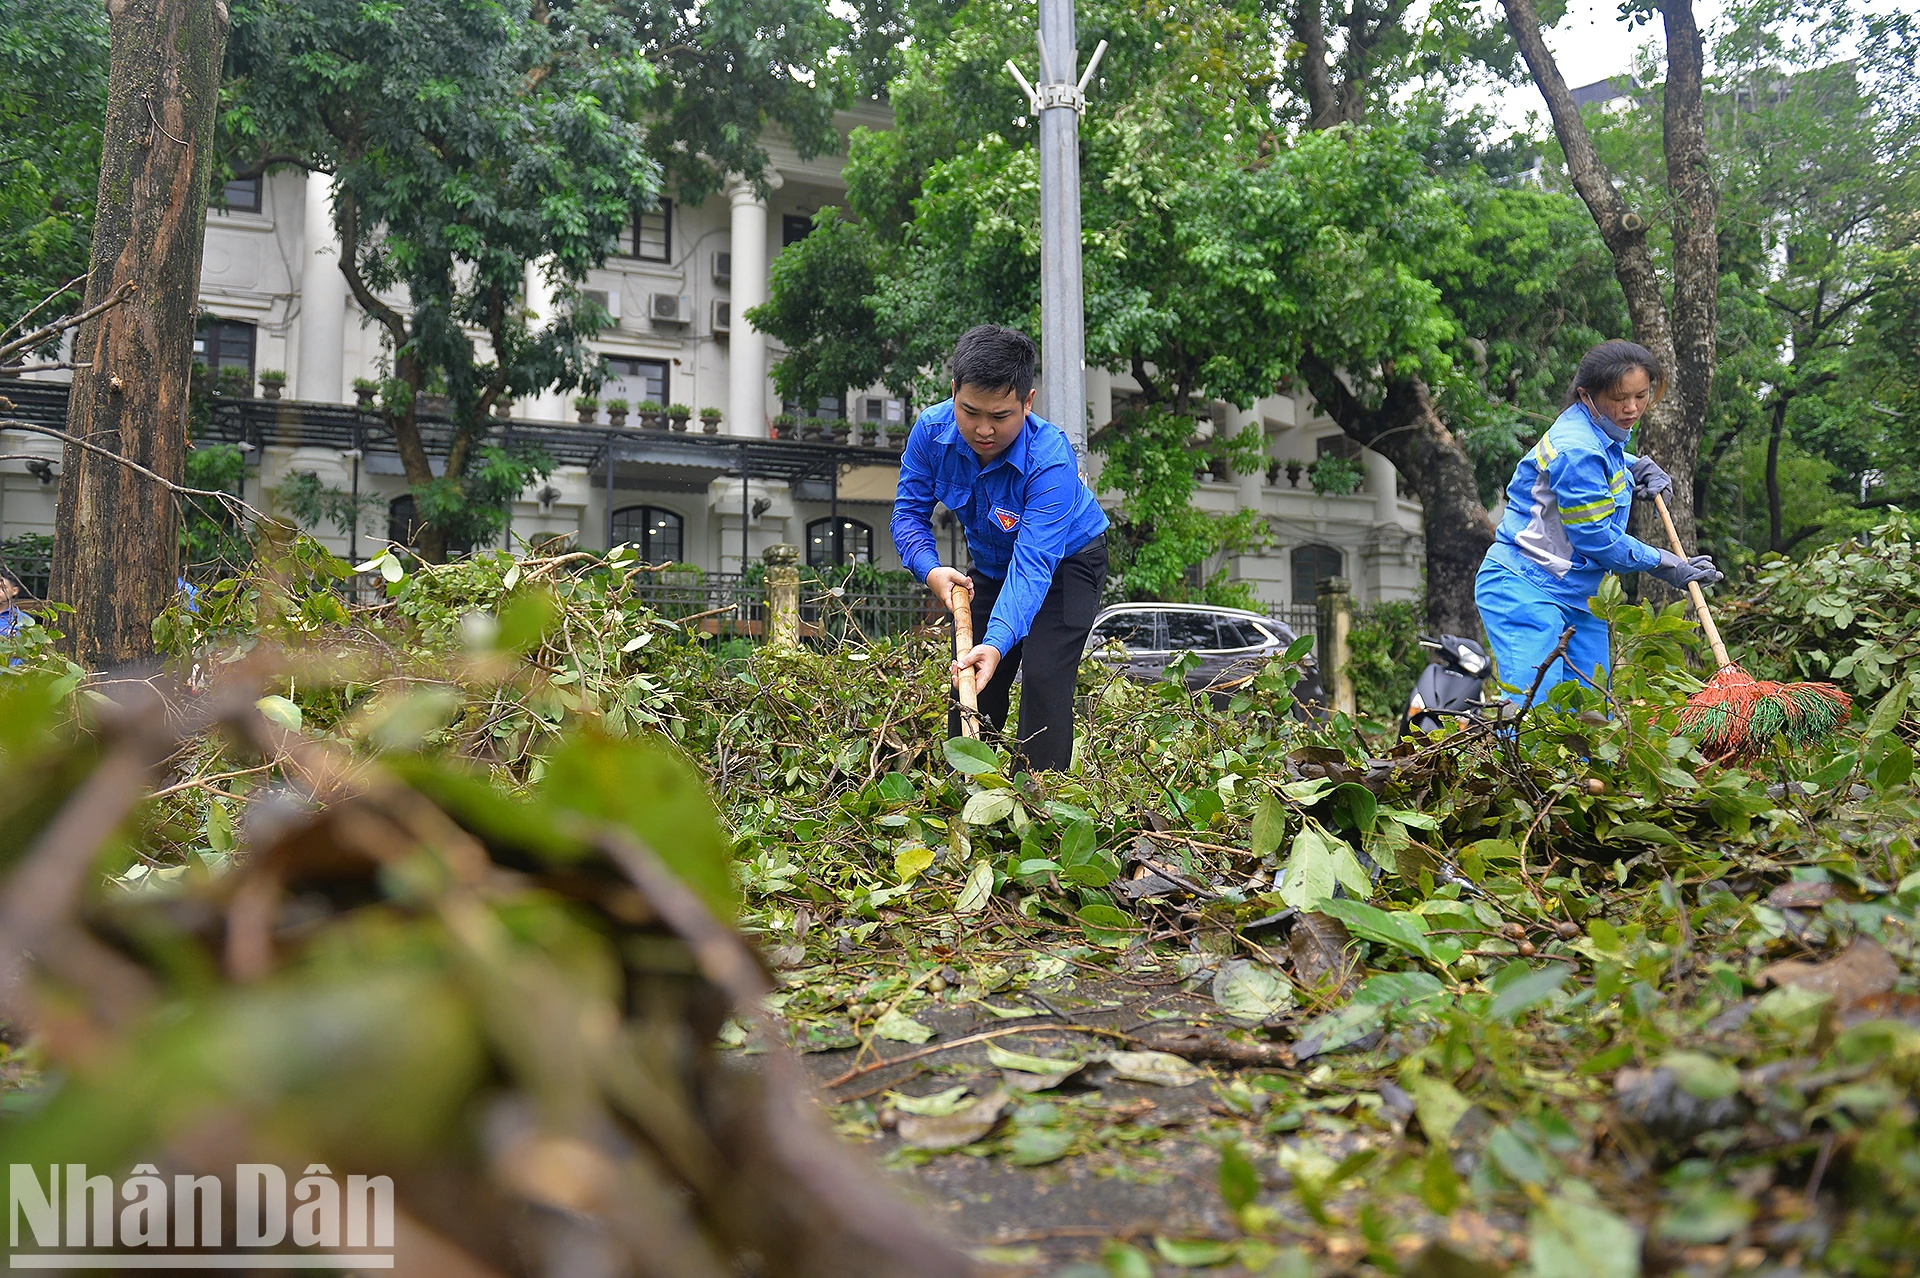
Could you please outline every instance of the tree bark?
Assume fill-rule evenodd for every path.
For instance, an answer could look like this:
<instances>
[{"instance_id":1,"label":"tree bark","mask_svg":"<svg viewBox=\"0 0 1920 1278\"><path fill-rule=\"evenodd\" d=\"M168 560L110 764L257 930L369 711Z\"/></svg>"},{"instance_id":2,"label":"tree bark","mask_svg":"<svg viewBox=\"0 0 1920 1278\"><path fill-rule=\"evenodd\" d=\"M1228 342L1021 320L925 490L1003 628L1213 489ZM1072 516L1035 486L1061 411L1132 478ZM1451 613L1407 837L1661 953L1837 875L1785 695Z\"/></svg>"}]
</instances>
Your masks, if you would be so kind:
<instances>
[{"instance_id":1,"label":"tree bark","mask_svg":"<svg viewBox=\"0 0 1920 1278\"><path fill-rule=\"evenodd\" d=\"M1685 545L1696 545L1694 471L1703 430L1714 362L1718 275L1714 196L1705 143L1701 42L1689 0L1663 0L1669 55L1663 126L1668 186L1672 194L1675 286L1671 309L1645 235L1647 220L1627 207L1598 153L1544 38L1533 0L1501 0L1517 44L1547 106L1573 182L1611 255L1627 302L1635 340L1648 349L1668 372L1668 393L1644 418L1636 448L1659 462L1675 480L1668 506ZM1665 544L1649 503L1634 512L1635 533L1654 544ZM1654 584L1665 599L1679 596Z\"/></svg>"},{"instance_id":2,"label":"tree bark","mask_svg":"<svg viewBox=\"0 0 1920 1278\"><path fill-rule=\"evenodd\" d=\"M411 393L404 411L385 410L385 416L410 487L416 491L433 481L431 462L418 426L419 400L425 377L419 361L411 352L412 335L405 317L375 294L362 275L359 264L362 231L357 203L350 191L339 192L336 208L337 229L341 240L340 268L359 307L385 327L395 352L394 379L408 386ZM445 563L448 543L444 530L422 522L416 505L414 525L414 551L427 563ZM445 469L450 476L459 474L450 458Z\"/></svg>"},{"instance_id":3,"label":"tree bark","mask_svg":"<svg viewBox=\"0 0 1920 1278\"><path fill-rule=\"evenodd\" d=\"M1771 410L1771 420L1765 470L1765 482L1768 502L1769 522L1769 549L1775 552L1784 552L1783 507L1778 468L1779 454L1784 432L1784 424L1788 403L1787 395L1776 394Z\"/></svg>"},{"instance_id":4,"label":"tree bark","mask_svg":"<svg viewBox=\"0 0 1920 1278\"><path fill-rule=\"evenodd\" d=\"M1418 377L1390 377L1380 405L1369 408L1324 361L1310 355L1302 362L1301 373L1316 400L1349 438L1387 457L1414 488L1423 506L1426 547L1426 613L1430 631L1478 637L1484 633L1474 599L1474 580L1495 535L1493 520L1479 497L1474 468L1462 445L1436 413L1428 387Z\"/></svg>"},{"instance_id":5,"label":"tree bark","mask_svg":"<svg viewBox=\"0 0 1920 1278\"><path fill-rule=\"evenodd\" d=\"M212 155L212 137L228 23L226 0L109 0L110 68L102 163L86 305L97 305L130 283L135 290L131 302L110 309L78 330L74 346L77 368L69 403L69 431L178 483L183 478L192 349ZM72 607L63 647L74 660L92 669L140 659L152 653L151 623L172 599L179 576L179 515L173 494L126 467L70 444L64 455L53 564L52 596Z\"/></svg>"}]
</instances>

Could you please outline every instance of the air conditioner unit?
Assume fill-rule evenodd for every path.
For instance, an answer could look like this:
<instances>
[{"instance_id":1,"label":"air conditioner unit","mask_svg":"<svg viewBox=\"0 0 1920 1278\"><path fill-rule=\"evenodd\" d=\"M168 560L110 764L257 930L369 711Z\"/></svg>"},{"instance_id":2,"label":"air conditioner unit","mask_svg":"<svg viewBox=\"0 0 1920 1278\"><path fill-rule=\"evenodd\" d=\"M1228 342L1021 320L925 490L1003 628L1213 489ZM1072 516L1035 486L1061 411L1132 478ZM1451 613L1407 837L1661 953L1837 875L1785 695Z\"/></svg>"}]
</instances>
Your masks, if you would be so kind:
<instances>
[{"instance_id":1,"label":"air conditioner unit","mask_svg":"<svg viewBox=\"0 0 1920 1278\"><path fill-rule=\"evenodd\" d=\"M711 304L711 320L710 325L712 333L716 335L725 335L730 333L730 302L725 299L714 299Z\"/></svg>"},{"instance_id":2,"label":"air conditioner unit","mask_svg":"<svg viewBox=\"0 0 1920 1278\"><path fill-rule=\"evenodd\" d=\"M617 324L620 318L620 295L618 291L597 289L586 289L581 291L583 298L594 302L604 309Z\"/></svg>"},{"instance_id":3,"label":"air conditioner unit","mask_svg":"<svg viewBox=\"0 0 1920 1278\"><path fill-rule=\"evenodd\" d=\"M712 281L718 285L730 285L731 277L731 255L729 251L715 250L712 255Z\"/></svg>"},{"instance_id":4,"label":"air conditioner unit","mask_svg":"<svg viewBox=\"0 0 1920 1278\"><path fill-rule=\"evenodd\" d=\"M657 323L688 324L692 322L692 300L690 296L670 293L654 293L650 295L649 318Z\"/></svg>"}]
</instances>

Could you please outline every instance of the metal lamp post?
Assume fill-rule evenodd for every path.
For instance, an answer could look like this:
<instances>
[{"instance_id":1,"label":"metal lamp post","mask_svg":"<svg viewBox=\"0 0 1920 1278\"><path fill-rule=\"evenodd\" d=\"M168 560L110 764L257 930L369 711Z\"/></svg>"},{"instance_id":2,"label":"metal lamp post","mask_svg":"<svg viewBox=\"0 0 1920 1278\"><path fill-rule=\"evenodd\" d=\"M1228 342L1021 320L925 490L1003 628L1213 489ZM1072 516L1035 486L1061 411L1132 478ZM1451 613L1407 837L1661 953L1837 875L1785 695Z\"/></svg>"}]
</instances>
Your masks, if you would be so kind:
<instances>
[{"instance_id":1,"label":"metal lamp post","mask_svg":"<svg viewBox=\"0 0 1920 1278\"><path fill-rule=\"evenodd\" d=\"M1038 124L1041 191L1042 364L1037 408L1041 416L1061 427L1081 457L1086 452L1085 337L1082 276L1078 123L1086 105L1085 91L1108 45L1101 40L1077 82L1074 77L1077 58L1072 0L1040 0L1037 37L1040 65L1039 85L1030 84L1010 59L1005 65L1026 93Z\"/></svg>"}]
</instances>

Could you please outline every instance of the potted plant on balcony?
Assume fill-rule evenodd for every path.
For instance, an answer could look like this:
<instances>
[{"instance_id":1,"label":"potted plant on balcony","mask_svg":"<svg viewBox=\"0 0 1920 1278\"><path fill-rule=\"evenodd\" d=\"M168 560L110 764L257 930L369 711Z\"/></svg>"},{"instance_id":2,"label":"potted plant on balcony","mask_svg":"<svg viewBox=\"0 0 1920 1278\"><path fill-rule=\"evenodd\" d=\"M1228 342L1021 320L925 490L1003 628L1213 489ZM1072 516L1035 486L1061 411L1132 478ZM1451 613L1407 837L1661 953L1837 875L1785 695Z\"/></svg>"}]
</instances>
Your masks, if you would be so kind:
<instances>
[{"instance_id":1,"label":"potted plant on balcony","mask_svg":"<svg viewBox=\"0 0 1920 1278\"><path fill-rule=\"evenodd\" d=\"M657 402L649 399L640 402L634 407L643 428L651 430L664 429L666 425L662 406Z\"/></svg>"},{"instance_id":2,"label":"potted plant on balcony","mask_svg":"<svg viewBox=\"0 0 1920 1278\"><path fill-rule=\"evenodd\" d=\"M699 415L702 425L703 432L710 435L718 434L722 418L722 411L716 406L704 406L699 411Z\"/></svg>"},{"instance_id":3,"label":"potted plant on balcony","mask_svg":"<svg viewBox=\"0 0 1920 1278\"><path fill-rule=\"evenodd\" d=\"M1356 462L1336 454L1327 454L1316 460L1307 471L1313 491L1320 495L1350 495L1358 491L1365 473Z\"/></svg>"},{"instance_id":4,"label":"potted plant on balcony","mask_svg":"<svg viewBox=\"0 0 1920 1278\"><path fill-rule=\"evenodd\" d=\"M381 384L374 379L362 378L354 378L352 385L356 398L356 406L363 411L373 409Z\"/></svg>"},{"instance_id":5,"label":"potted plant on balcony","mask_svg":"<svg viewBox=\"0 0 1920 1278\"><path fill-rule=\"evenodd\" d=\"M794 439L797 426L797 420L793 414L783 412L773 418L770 428L770 436L775 439Z\"/></svg>"},{"instance_id":6,"label":"potted plant on balcony","mask_svg":"<svg viewBox=\"0 0 1920 1278\"><path fill-rule=\"evenodd\" d=\"M1282 462L1276 459L1268 462L1265 473L1266 481L1269 486L1279 486L1279 476L1284 472L1284 466Z\"/></svg>"},{"instance_id":7,"label":"potted plant on balcony","mask_svg":"<svg viewBox=\"0 0 1920 1278\"><path fill-rule=\"evenodd\" d=\"M251 398L253 391L253 379L251 370L241 366L230 366L219 368L215 375L214 394L229 398Z\"/></svg>"},{"instance_id":8,"label":"potted plant on balcony","mask_svg":"<svg viewBox=\"0 0 1920 1278\"><path fill-rule=\"evenodd\" d=\"M581 424L591 424L595 422L598 414L599 402L596 396L589 394L582 394L575 397L573 402L577 415L577 421Z\"/></svg>"},{"instance_id":9,"label":"potted plant on balcony","mask_svg":"<svg viewBox=\"0 0 1920 1278\"><path fill-rule=\"evenodd\" d=\"M1216 482L1230 482L1232 477L1229 460L1225 456L1217 455L1211 458L1209 462L1209 471L1211 479Z\"/></svg>"},{"instance_id":10,"label":"potted plant on balcony","mask_svg":"<svg viewBox=\"0 0 1920 1278\"><path fill-rule=\"evenodd\" d=\"M1291 487L1298 488L1301 477L1305 469L1304 463L1299 458L1293 458L1286 461L1285 469Z\"/></svg>"},{"instance_id":11,"label":"potted plant on balcony","mask_svg":"<svg viewBox=\"0 0 1920 1278\"><path fill-rule=\"evenodd\" d=\"M689 406L675 403L667 408L667 415L672 423L672 430L684 433L687 429L689 419L692 415L692 410Z\"/></svg>"},{"instance_id":12,"label":"potted plant on balcony","mask_svg":"<svg viewBox=\"0 0 1920 1278\"><path fill-rule=\"evenodd\" d=\"M259 377L263 399L271 401L279 400L287 380L286 372L279 370L263 370Z\"/></svg>"},{"instance_id":13,"label":"potted plant on balcony","mask_svg":"<svg viewBox=\"0 0 1920 1278\"><path fill-rule=\"evenodd\" d=\"M607 401L606 406L610 424L617 428L624 428L629 410L629 402L623 398L618 398Z\"/></svg>"}]
</instances>

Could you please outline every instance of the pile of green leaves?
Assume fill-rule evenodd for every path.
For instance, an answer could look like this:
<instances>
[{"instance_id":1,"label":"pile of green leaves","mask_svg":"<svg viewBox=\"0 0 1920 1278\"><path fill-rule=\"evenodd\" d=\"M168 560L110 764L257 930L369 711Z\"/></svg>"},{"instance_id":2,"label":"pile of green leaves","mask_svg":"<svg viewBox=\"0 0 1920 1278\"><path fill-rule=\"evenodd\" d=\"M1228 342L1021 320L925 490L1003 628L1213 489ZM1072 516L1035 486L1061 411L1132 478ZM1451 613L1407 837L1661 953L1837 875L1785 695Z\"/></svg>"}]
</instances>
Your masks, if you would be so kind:
<instances>
[{"instance_id":1,"label":"pile of green leaves","mask_svg":"<svg viewBox=\"0 0 1920 1278\"><path fill-rule=\"evenodd\" d=\"M1294 664L1279 659L1220 707L1171 680L1138 684L1088 663L1077 765L1066 774L1027 775L1000 742L945 741L944 643L932 635L823 652L720 654L633 599L634 563L582 554L413 568L385 555L365 567L372 598L348 598L349 568L305 541L164 625L171 650L211 668L271 641L304 655L261 708L272 720L365 757L452 754L476 761L502 793L532 793L573 734L660 731L707 777L727 825L745 927L784 979L770 1000L805 1050L933 1050L969 1016L1020 1017L1084 988L1182 983L1212 1010L1193 1023L1232 1044L1288 1054L1299 1067L1136 1069L1213 1097L1190 1129L1089 1127L1087 1102L1063 1095L967 1137L967 1152L1018 1167L1080 1158L1117 1176L1151 1175L1156 1144L1203 1139L1215 1148L1229 1232L1161 1239L1160 1254L1266 1264L1284 1245L1387 1273L1435 1238L1547 1278L1667 1269L1749 1250L1833 1272L1899 1272L1920 1206L1912 1084L1920 1039L1913 961L1920 867L1906 692L1916 662L1900 648L1856 727L1814 753L1743 768L1710 762L1674 726L1703 669L1691 618L1627 603L1612 580L1595 601L1616 643L1612 689L1554 688L1511 730L1472 724L1382 753L1359 723L1293 718ZM211 740L180 752L167 788L127 840L125 882L244 850L245 811L277 781ZM1886 625L1903 555L1899 521L1861 560L1891 567L1841 596ZM1794 633L1785 574L1738 613L1741 634ZM843 1131L912 1153L873 1101L853 1099L838 1109ZM939 1088L974 1087L979 1067L935 1060ZM1045 1080L1036 1044L992 1066ZM1860 945L1872 960L1869 988L1837 957ZM1109 1272L1142 1272L1115 1242Z\"/></svg>"}]
</instances>

